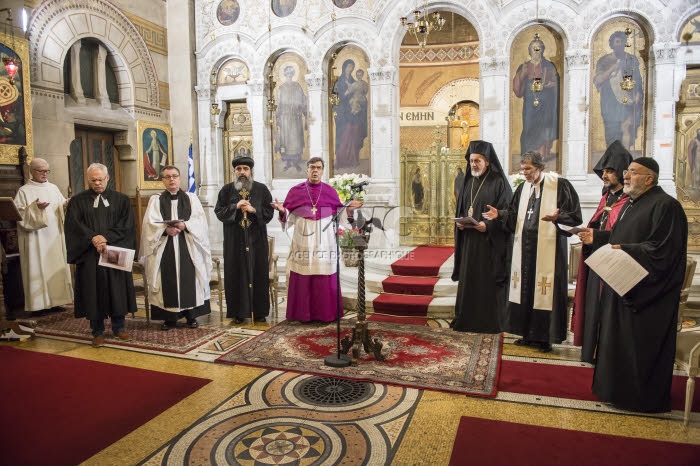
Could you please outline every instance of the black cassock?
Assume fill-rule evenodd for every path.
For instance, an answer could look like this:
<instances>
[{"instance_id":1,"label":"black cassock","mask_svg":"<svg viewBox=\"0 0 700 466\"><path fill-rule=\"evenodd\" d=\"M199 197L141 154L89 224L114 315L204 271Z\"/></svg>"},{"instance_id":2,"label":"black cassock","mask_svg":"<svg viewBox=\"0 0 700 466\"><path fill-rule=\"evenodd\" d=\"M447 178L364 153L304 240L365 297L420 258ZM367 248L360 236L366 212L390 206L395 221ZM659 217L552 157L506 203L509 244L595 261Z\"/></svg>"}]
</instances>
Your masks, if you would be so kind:
<instances>
[{"instance_id":1,"label":"black cassock","mask_svg":"<svg viewBox=\"0 0 700 466\"><path fill-rule=\"evenodd\" d=\"M508 257L511 234L503 229L501 222L484 220L481 214L489 209L485 206L490 205L500 210L507 208L512 193L501 173L488 172L479 179L470 175L466 177L459 196L456 214L457 218L467 216L469 208L473 207L473 218L484 222L488 231L483 233L473 228L455 229L455 244L453 280L459 280L455 311L455 319L451 325L455 330L482 333L500 333L504 327L504 314L508 283L510 257Z\"/></svg>"},{"instance_id":2,"label":"black cassock","mask_svg":"<svg viewBox=\"0 0 700 466\"><path fill-rule=\"evenodd\" d=\"M246 252L246 234L240 222L243 218L243 213L235 206L242 198L232 182L226 185L220 191L215 209L215 213L224 226L224 279L227 310L227 317L241 319L253 317L258 320L267 316L270 308L267 225L273 217L274 209L271 205L272 199L271 193L264 184L254 181L248 199L257 212L246 216L250 222L247 233L250 250ZM253 311L251 314L249 285L249 267L252 267Z\"/></svg>"},{"instance_id":3,"label":"black cassock","mask_svg":"<svg viewBox=\"0 0 700 466\"><path fill-rule=\"evenodd\" d=\"M645 412L666 412L671 410L670 396L675 350L678 305L685 272L688 227L685 212L679 203L657 186L652 188L633 201L629 201L622 209L621 215L611 232L595 231L594 247L607 243L619 245L650 273L645 278L622 297L604 283L601 297L600 336L592 390L597 397L625 410Z\"/></svg>"},{"instance_id":4,"label":"black cassock","mask_svg":"<svg viewBox=\"0 0 700 466\"><path fill-rule=\"evenodd\" d=\"M131 249L135 249L136 244L133 213L128 196L109 189L103 191L97 207L93 207L97 193L89 189L78 194L71 199L67 207L65 223L65 235L68 263L75 264L74 302L75 318L84 317L90 320L103 319L108 316L123 316L136 311L136 305L132 273L98 265L99 255L91 242L93 236L102 235L107 239L108 245ZM104 203L104 198L109 204L108 208Z\"/></svg>"},{"instance_id":5,"label":"black cassock","mask_svg":"<svg viewBox=\"0 0 700 466\"><path fill-rule=\"evenodd\" d=\"M522 336L527 340L537 342L559 343L566 339L567 323L567 289L568 285L567 272L567 238L570 234L557 228L552 310L534 309L534 293L537 280L535 276L539 222L540 218L554 212L540 212L542 193L538 198L532 198L528 211L532 207L532 216L525 215L522 232L521 287L521 303L508 302L506 331ZM578 195L569 181L564 178L558 178L557 187L557 206L559 213L556 223L576 227L582 223L582 218ZM520 200L525 182L516 189L508 209L499 212L499 216L509 231L515 231ZM540 194L543 191L544 178L540 184Z\"/></svg>"}]
</instances>

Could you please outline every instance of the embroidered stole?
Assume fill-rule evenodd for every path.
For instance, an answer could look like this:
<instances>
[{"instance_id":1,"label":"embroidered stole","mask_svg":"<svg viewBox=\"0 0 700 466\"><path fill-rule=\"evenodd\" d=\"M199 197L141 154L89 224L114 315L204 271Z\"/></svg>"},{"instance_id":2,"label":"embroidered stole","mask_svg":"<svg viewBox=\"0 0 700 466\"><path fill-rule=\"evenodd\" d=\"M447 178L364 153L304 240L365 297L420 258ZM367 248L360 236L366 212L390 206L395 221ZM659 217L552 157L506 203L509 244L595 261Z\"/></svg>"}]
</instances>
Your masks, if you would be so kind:
<instances>
[{"instance_id":1,"label":"embroidered stole","mask_svg":"<svg viewBox=\"0 0 700 466\"><path fill-rule=\"evenodd\" d=\"M553 222L547 222L540 219L538 226L537 254L534 281L531 285L535 287L533 308L551 311L553 306L553 298L557 229ZM532 184L525 180L519 203L511 266L511 283L509 295L509 302L521 304L522 264L522 232L529 203L530 195L522 195L526 192L530 193L533 188ZM557 207L557 189L558 179L556 173L543 174L544 180L542 189L539 213L539 217L553 213Z\"/></svg>"}]
</instances>

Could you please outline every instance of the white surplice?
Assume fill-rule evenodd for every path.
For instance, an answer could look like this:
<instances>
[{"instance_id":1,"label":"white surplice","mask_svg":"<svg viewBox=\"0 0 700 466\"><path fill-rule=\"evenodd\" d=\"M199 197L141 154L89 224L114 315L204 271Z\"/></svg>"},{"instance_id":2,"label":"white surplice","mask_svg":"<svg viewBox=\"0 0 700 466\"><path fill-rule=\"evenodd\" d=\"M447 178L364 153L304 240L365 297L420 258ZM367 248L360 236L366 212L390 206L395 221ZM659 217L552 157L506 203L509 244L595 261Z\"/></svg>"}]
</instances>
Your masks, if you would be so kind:
<instances>
[{"instance_id":1,"label":"white surplice","mask_svg":"<svg viewBox=\"0 0 700 466\"><path fill-rule=\"evenodd\" d=\"M73 298L70 269L67 260L64 232L64 197L56 186L49 182L39 183L31 180L20 188L14 200L23 220L18 223L18 240L26 311L37 311L71 303ZM37 205L37 199L41 202L50 202L49 206L42 210Z\"/></svg>"},{"instance_id":2,"label":"white surplice","mask_svg":"<svg viewBox=\"0 0 700 466\"><path fill-rule=\"evenodd\" d=\"M185 240L196 273L196 306L201 306L205 300L210 299L210 290L209 285L211 269L211 256L208 232L208 226L204 211L198 198L193 193L186 193L191 203L191 215L189 220L185 221L186 229L173 238L176 266L176 270L164 272L177 274L179 285L179 251L180 241ZM139 261L143 266L148 280L148 294L150 303L167 311L176 312L186 309L166 308L163 304L161 281L161 260L167 241L168 236L164 234L167 224L161 223L163 219L160 210L160 194L152 195L143 219L140 244ZM171 201L171 219L178 219L177 208L178 201Z\"/></svg>"}]
</instances>

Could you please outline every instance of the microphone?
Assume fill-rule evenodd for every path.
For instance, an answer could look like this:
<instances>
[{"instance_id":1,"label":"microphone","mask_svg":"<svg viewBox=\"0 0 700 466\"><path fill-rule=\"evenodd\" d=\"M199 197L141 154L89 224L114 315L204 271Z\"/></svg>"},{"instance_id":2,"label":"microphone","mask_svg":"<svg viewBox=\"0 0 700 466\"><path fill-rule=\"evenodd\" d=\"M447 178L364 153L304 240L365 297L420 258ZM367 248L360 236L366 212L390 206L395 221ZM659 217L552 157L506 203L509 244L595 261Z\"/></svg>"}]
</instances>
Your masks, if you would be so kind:
<instances>
[{"instance_id":1,"label":"microphone","mask_svg":"<svg viewBox=\"0 0 700 466\"><path fill-rule=\"evenodd\" d=\"M353 190L355 190L360 189L365 186L370 184L370 180L367 180L357 183L354 184L349 187Z\"/></svg>"}]
</instances>

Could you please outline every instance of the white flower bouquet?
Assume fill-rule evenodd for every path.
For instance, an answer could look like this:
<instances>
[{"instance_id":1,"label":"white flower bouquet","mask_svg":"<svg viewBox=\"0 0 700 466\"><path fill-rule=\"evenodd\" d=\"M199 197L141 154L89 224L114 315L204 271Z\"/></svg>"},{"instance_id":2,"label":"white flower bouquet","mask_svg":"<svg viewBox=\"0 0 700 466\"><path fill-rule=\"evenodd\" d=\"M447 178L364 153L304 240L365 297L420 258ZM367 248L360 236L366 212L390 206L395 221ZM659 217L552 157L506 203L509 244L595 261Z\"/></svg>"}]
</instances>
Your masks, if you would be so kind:
<instances>
[{"instance_id":1,"label":"white flower bouquet","mask_svg":"<svg viewBox=\"0 0 700 466\"><path fill-rule=\"evenodd\" d=\"M515 173L508 176L509 182L510 182L513 189L514 190L522 183L525 181L525 176L519 173Z\"/></svg>"},{"instance_id":2,"label":"white flower bouquet","mask_svg":"<svg viewBox=\"0 0 700 466\"><path fill-rule=\"evenodd\" d=\"M367 175L362 174L362 175L352 173L348 174L336 175L329 180L329 184L337 191L341 202L345 203L351 196L353 191L350 187L352 185L357 184L370 179ZM360 191L356 198L359 201L364 201L365 191Z\"/></svg>"}]
</instances>

